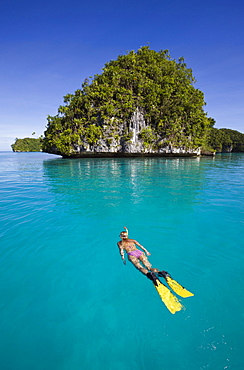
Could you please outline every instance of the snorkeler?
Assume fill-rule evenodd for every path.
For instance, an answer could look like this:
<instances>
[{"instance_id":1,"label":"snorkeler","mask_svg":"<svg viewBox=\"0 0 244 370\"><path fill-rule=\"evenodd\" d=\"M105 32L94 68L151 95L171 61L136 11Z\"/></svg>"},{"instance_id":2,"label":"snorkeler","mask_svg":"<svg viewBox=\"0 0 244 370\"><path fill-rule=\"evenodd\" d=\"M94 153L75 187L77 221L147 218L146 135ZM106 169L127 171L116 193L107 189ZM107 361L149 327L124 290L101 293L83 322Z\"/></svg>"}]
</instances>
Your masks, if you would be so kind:
<instances>
[{"instance_id":1,"label":"snorkeler","mask_svg":"<svg viewBox=\"0 0 244 370\"><path fill-rule=\"evenodd\" d=\"M120 237L122 240L117 243L123 263L126 264L126 260L124 254L124 249L126 252L129 260L136 268L150 279L152 280L157 277L152 274L153 273L160 273L160 270L156 269L157 268L152 268L152 264L148 261L147 256L148 256L152 255L139 243L136 240L128 238L128 229L124 227L125 231L120 232ZM138 249L137 248L136 246L140 247L144 252Z\"/></svg>"},{"instance_id":2,"label":"snorkeler","mask_svg":"<svg viewBox=\"0 0 244 370\"><path fill-rule=\"evenodd\" d=\"M126 260L124 255L124 251L126 251L129 261L141 272L145 275L152 281L159 295L164 303L171 313L175 313L178 311L182 310L183 306L167 287L159 280L159 276L164 278L172 290L182 297L185 298L195 295L187 290L175 280L171 276L168 272L159 270L153 267L146 257L151 255L140 243L133 239L129 239L128 230L125 226L123 231L120 234L121 241L117 243L123 263L126 264ZM144 252L138 249L136 246L140 247Z\"/></svg>"}]
</instances>

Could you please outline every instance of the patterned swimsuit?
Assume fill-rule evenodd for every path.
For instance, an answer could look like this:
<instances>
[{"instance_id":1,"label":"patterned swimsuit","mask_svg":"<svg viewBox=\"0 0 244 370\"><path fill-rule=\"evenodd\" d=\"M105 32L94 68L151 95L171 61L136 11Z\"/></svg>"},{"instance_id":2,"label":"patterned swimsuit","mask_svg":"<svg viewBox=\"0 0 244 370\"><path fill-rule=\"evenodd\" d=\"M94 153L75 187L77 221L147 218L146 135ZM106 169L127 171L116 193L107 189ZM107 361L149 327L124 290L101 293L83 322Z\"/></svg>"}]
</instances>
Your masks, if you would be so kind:
<instances>
[{"instance_id":1,"label":"patterned swimsuit","mask_svg":"<svg viewBox=\"0 0 244 370\"><path fill-rule=\"evenodd\" d=\"M139 250L135 250L130 252L127 254L135 257L138 258L143 254L143 252Z\"/></svg>"}]
</instances>

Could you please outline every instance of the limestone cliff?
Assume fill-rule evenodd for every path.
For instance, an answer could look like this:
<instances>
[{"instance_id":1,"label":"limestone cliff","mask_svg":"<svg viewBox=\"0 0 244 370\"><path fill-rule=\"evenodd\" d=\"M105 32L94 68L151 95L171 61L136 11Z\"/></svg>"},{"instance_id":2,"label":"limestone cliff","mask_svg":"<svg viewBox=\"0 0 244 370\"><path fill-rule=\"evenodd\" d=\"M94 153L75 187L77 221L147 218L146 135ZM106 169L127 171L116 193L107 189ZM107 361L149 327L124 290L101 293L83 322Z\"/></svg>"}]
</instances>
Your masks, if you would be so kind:
<instances>
[{"instance_id":1,"label":"limestone cliff","mask_svg":"<svg viewBox=\"0 0 244 370\"><path fill-rule=\"evenodd\" d=\"M151 129L146 124L143 113L137 108L133 114L128 124L126 122L118 127L117 131L111 129L110 125L103 125L103 138L98 139L96 143L89 144L87 141L83 140L82 145L74 144L72 153L68 155L64 155L64 157L101 157L146 156L150 155L155 156L197 156L201 154L200 147L195 149L187 148L183 146L181 147L175 147L158 136L155 141L146 144L141 135L142 131ZM57 150L53 150L58 154L60 154Z\"/></svg>"}]
</instances>

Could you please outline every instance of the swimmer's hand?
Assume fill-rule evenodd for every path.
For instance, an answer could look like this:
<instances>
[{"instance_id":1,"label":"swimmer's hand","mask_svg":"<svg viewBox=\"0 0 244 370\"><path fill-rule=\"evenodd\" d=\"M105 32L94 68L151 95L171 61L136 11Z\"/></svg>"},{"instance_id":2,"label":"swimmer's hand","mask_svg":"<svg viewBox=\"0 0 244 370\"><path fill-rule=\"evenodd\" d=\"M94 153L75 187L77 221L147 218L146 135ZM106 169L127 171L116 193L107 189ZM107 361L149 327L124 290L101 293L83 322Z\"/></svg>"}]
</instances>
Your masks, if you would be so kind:
<instances>
[{"instance_id":1,"label":"swimmer's hand","mask_svg":"<svg viewBox=\"0 0 244 370\"><path fill-rule=\"evenodd\" d=\"M148 257L149 255L150 257L151 253L147 251L146 253Z\"/></svg>"},{"instance_id":2,"label":"swimmer's hand","mask_svg":"<svg viewBox=\"0 0 244 370\"><path fill-rule=\"evenodd\" d=\"M123 264L126 265L126 259L123 259Z\"/></svg>"}]
</instances>

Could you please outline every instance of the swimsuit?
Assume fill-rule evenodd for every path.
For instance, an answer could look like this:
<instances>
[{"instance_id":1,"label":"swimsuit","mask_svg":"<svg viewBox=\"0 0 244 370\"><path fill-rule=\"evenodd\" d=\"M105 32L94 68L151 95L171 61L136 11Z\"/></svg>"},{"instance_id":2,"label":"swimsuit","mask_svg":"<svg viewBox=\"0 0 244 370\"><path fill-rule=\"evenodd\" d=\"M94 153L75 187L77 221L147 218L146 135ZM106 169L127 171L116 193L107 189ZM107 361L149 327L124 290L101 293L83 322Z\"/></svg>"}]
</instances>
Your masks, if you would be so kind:
<instances>
[{"instance_id":1,"label":"swimsuit","mask_svg":"<svg viewBox=\"0 0 244 370\"><path fill-rule=\"evenodd\" d=\"M143 252L139 250L135 250L130 252L127 254L135 257L138 258L143 254Z\"/></svg>"},{"instance_id":2,"label":"swimsuit","mask_svg":"<svg viewBox=\"0 0 244 370\"><path fill-rule=\"evenodd\" d=\"M130 252L128 252L128 258L131 263L140 271L144 274L145 274L149 271L146 270L150 270L152 266L148 260L145 254L140 250L137 249ZM146 268L146 269L140 264L142 263Z\"/></svg>"}]
</instances>

